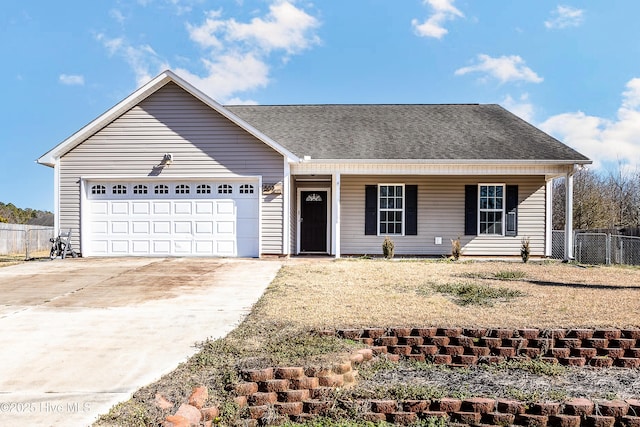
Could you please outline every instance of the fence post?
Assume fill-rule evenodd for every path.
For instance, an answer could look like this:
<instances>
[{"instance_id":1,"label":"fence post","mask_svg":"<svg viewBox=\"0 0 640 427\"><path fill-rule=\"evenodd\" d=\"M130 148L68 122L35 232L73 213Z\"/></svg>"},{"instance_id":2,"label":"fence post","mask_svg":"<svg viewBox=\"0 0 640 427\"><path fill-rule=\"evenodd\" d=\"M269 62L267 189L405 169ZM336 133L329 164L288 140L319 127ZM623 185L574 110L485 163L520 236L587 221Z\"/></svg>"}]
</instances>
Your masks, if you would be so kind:
<instances>
[{"instance_id":1,"label":"fence post","mask_svg":"<svg viewBox=\"0 0 640 427\"><path fill-rule=\"evenodd\" d=\"M611 265L611 233L607 233L606 235L605 242L605 264L607 265Z\"/></svg>"},{"instance_id":2,"label":"fence post","mask_svg":"<svg viewBox=\"0 0 640 427\"><path fill-rule=\"evenodd\" d=\"M25 261L28 261L29 259L29 248L30 232L30 228L26 226L24 231L25 233Z\"/></svg>"}]
</instances>

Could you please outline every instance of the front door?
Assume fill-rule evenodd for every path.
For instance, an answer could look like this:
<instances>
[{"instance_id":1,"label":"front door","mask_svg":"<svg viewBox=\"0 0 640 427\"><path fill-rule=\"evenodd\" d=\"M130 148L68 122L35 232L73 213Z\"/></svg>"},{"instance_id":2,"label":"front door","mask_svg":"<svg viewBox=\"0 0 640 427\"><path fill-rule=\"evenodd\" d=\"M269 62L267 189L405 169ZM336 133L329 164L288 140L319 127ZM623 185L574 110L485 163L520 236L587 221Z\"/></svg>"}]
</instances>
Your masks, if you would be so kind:
<instances>
[{"instance_id":1,"label":"front door","mask_svg":"<svg viewBox=\"0 0 640 427\"><path fill-rule=\"evenodd\" d=\"M300 252L316 252L327 253L327 191L301 191L301 209L300 232Z\"/></svg>"}]
</instances>

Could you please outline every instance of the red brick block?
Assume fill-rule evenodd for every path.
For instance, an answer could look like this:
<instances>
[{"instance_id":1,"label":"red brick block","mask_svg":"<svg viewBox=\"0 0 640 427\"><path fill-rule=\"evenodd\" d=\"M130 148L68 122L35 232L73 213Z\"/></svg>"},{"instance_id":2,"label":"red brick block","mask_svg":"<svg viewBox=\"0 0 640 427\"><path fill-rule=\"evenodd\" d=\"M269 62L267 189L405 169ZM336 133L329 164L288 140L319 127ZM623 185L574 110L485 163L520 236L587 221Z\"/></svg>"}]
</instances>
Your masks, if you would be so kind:
<instances>
[{"instance_id":1,"label":"red brick block","mask_svg":"<svg viewBox=\"0 0 640 427\"><path fill-rule=\"evenodd\" d=\"M538 415L556 415L560 413L561 405L559 402L535 402L531 407L531 413Z\"/></svg>"},{"instance_id":2,"label":"red brick block","mask_svg":"<svg viewBox=\"0 0 640 427\"><path fill-rule=\"evenodd\" d=\"M284 391L289 389L289 380L283 379L272 379L274 380L269 380L258 383L260 393L261 392L277 392Z\"/></svg>"},{"instance_id":3,"label":"red brick block","mask_svg":"<svg viewBox=\"0 0 640 427\"><path fill-rule=\"evenodd\" d=\"M502 342L502 346L507 347L512 347L517 348L517 349L526 347L528 344L528 340L523 338L504 338Z\"/></svg>"},{"instance_id":4,"label":"red brick block","mask_svg":"<svg viewBox=\"0 0 640 427\"><path fill-rule=\"evenodd\" d=\"M358 353L355 353L349 356L349 361L351 365L357 365L363 363L364 359L364 357L362 354Z\"/></svg>"},{"instance_id":5,"label":"red brick block","mask_svg":"<svg viewBox=\"0 0 640 427\"><path fill-rule=\"evenodd\" d=\"M259 406L272 404L277 402L277 393L273 392L257 392L247 397L248 404L251 406Z\"/></svg>"},{"instance_id":6,"label":"red brick block","mask_svg":"<svg viewBox=\"0 0 640 427\"><path fill-rule=\"evenodd\" d=\"M547 338L536 338L534 339L529 339L529 346L543 349L548 350L553 347L554 341L553 339Z\"/></svg>"},{"instance_id":7,"label":"red brick block","mask_svg":"<svg viewBox=\"0 0 640 427\"><path fill-rule=\"evenodd\" d=\"M318 387L309 390L310 392L310 398L316 400L330 399L333 395L335 390L331 387Z\"/></svg>"},{"instance_id":8,"label":"red brick block","mask_svg":"<svg viewBox=\"0 0 640 427\"><path fill-rule=\"evenodd\" d=\"M568 415L574 415L583 417L592 414L595 406L593 402L590 400L582 398L576 398L565 402L564 413Z\"/></svg>"},{"instance_id":9,"label":"red brick block","mask_svg":"<svg viewBox=\"0 0 640 427\"><path fill-rule=\"evenodd\" d=\"M336 375L323 376L318 378L320 387L329 387L333 388L338 387L342 387L344 384L344 377L341 375Z\"/></svg>"},{"instance_id":10,"label":"red brick block","mask_svg":"<svg viewBox=\"0 0 640 427\"><path fill-rule=\"evenodd\" d=\"M640 340L640 328L627 328L629 329L624 329L621 331L622 335L622 337L630 339Z\"/></svg>"},{"instance_id":11,"label":"red brick block","mask_svg":"<svg viewBox=\"0 0 640 427\"><path fill-rule=\"evenodd\" d=\"M404 337L400 337L399 340L399 344L403 345L412 346L416 346L423 345L424 341L424 338L419 336L406 336Z\"/></svg>"},{"instance_id":12,"label":"red brick block","mask_svg":"<svg viewBox=\"0 0 640 427\"><path fill-rule=\"evenodd\" d=\"M558 338L560 339L556 339L555 343L557 347L566 348L577 348L582 346L582 339L574 338Z\"/></svg>"},{"instance_id":13,"label":"red brick block","mask_svg":"<svg viewBox=\"0 0 640 427\"><path fill-rule=\"evenodd\" d=\"M636 346L636 341L638 340L633 339L622 338L618 339L615 339L609 340L609 347L612 348L630 349Z\"/></svg>"},{"instance_id":14,"label":"red brick block","mask_svg":"<svg viewBox=\"0 0 640 427\"><path fill-rule=\"evenodd\" d=\"M246 396L237 396L232 399L232 400L238 407L242 408L248 405L248 397Z\"/></svg>"},{"instance_id":15,"label":"red brick block","mask_svg":"<svg viewBox=\"0 0 640 427\"><path fill-rule=\"evenodd\" d=\"M397 345L398 343L398 337L394 336L384 336L375 340L376 344L382 346L390 346Z\"/></svg>"},{"instance_id":16,"label":"red brick block","mask_svg":"<svg viewBox=\"0 0 640 427\"><path fill-rule=\"evenodd\" d=\"M462 401L461 410L471 412L486 413L493 412L496 406L496 402L494 399L477 397L473 398L465 399Z\"/></svg>"},{"instance_id":17,"label":"red brick block","mask_svg":"<svg viewBox=\"0 0 640 427\"><path fill-rule=\"evenodd\" d=\"M487 347L468 347L466 348L465 349L465 354L469 354L475 356L481 357L482 356L488 356L490 353L490 349Z\"/></svg>"},{"instance_id":18,"label":"red brick block","mask_svg":"<svg viewBox=\"0 0 640 427\"><path fill-rule=\"evenodd\" d=\"M548 425L551 427L580 427L581 421L581 416L569 415L560 414L556 415L549 415Z\"/></svg>"},{"instance_id":19,"label":"red brick block","mask_svg":"<svg viewBox=\"0 0 640 427\"><path fill-rule=\"evenodd\" d=\"M387 360L391 362L399 362L401 358L401 355L397 354L387 354L386 357Z\"/></svg>"},{"instance_id":20,"label":"red brick block","mask_svg":"<svg viewBox=\"0 0 640 427\"><path fill-rule=\"evenodd\" d=\"M362 354L364 361L369 361L373 359L373 353L372 349L368 348L364 349L361 349L357 350L358 355L359 354Z\"/></svg>"},{"instance_id":21,"label":"red brick block","mask_svg":"<svg viewBox=\"0 0 640 427\"><path fill-rule=\"evenodd\" d=\"M447 354L452 356L456 356L460 355L464 353L464 347L460 346L450 345L445 345L441 350L442 354Z\"/></svg>"},{"instance_id":22,"label":"red brick block","mask_svg":"<svg viewBox=\"0 0 640 427\"><path fill-rule=\"evenodd\" d=\"M218 408L219 407L207 407L201 409L202 419L202 420L207 421L213 420L219 416L220 412Z\"/></svg>"},{"instance_id":23,"label":"red brick block","mask_svg":"<svg viewBox=\"0 0 640 427\"><path fill-rule=\"evenodd\" d=\"M480 337L486 336L487 330L486 328L467 328L463 330L463 334L466 336L474 338L482 338Z\"/></svg>"},{"instance_id":24,"label":"red brick block","mask_svg":"<svg viewBox=\"0 0 640 427\"><path fill-rule=\"evenodd\" d=\"M278 402L273 405L275 409L278 414L287 416L298 415L303 412L303 402Z\"/></svg>"},{"instance_id":25,"label":"red brick block","mask_svg":"<svg viewBox=\"0 0 640 427\"><path fill-rule=\"evenodd\" d=\"M356 370L343 374L343 379L345 384L353 383L356 382L357 378L358 371L354 371Z\"/></svg>"},{"instance_id":26,"label":"red brick block","mask_svg":"<svg viewBox=\"0 0 640 427\"><path fill-rule=\"evenodd\" d=\"M628 368L635 368L640 367L640 358L621 357L615 360L615 365L619 367Z\"/></svg>"},{"instance_id":27,"label":"red brick block","mask_svg":"<svg viewBox=\"0 0 640 427\"><path fill-rule=\"evenodd\" d=\"M510 413L493 412L491 413L483 414L481 419L484 424L493 425L505 426L514 424L515 419L515 415Z\"/></svg>"},{"instance_id":28,"label":"red brick block","mask_svg":"<svg viewBox=\"0 0 640 427\"><path fill-rule=\"evenodd\" d=\"M460 399L448 398L437 399L432 401L430 408L431 411L442 412L448 413L459 412L463 403Z\"/></svg>"},{"instance_id":29,"label":"red brick block","mask_svg":"<svg viewBox=\"0 0 640 427\"><path fill-rule=\"evenodd\" d=\"M618 359L616 358L624 357L626 350L623 348L607 348L605 349L599 349L598 352L599 355L609 357L613 359Z\"/></svg>"},{"instance_id":30,"label":"red brick block","mask_svg":"<svg viewBox=\"0 0 640 427\"><path fill-rule=\"evenodd\" d=\"M512 347L497 347L492 350L493 353L497 356L501 357L510 358L515 357L516 353L516 349Z\"/></svg>"},{"instance_id":31,"label":"red brick block","mask_svg":"<svg viewBox=\"0 0 640 427\"><path fill-rule=\"evenodd\" d=\"M277 393L278 397L278 401L283 402L301 402L310 399L310 393L308 389L302 389L300 390L290 390L279 392Z\"/></svg>"},{"instance_id":32,"label":"red brick block","mask_svg":"<svg viewBox=\"0 0 640 427\"><path fill-rule=\"evenodd\" d=\"M613 417L597 415L590 415L586 417L584 424L587 427L613 427L615 423L615 418Z\"/></svg>"},{"instance_id":33,"label":"red brick block","mask_svg":"<svg viewBox=\"0 0 640 427\"><path fill-rule=\"evenodd\" d=\"M559 360L557 358L553 357L542 357L539 359L543 362L551 364L558 364L559 362Z\"/></svg>"},{"instance_id":34,"label":"red brick block","mask_svg":"<svg viewBox=\"0 0 640 427\"><path fill-rule=\"evenodd\" d=\"M409 425L414 424L417 420L417 414L413 412L394 412L389 415L389 420L395 425Z\"/></svg>"},{"instance_id":35,"label":"red brick block","mask_svg":"<svg viewBox=\"0 0 640 427\"><path fill-rule=\"evenodd\" d=\"M389 414L393 412L397 411L397 402L394 400L373 400L370 402L371 406L371 411L376 413L380 413Z\"/></svg>"},{"instance_id":36,"label":"red brick block","mask_svg":"<svg viewBox=\"0 0 640 427\"><path fill-rule=\"evenodd\" d=\"M493 356L480 357L478 363L491 364L496 364L501 363L505 361L505 358L501 356L497 356L491 355Z\"/></svg>"},{"instance_id":37,"label":"red brick block","mask_svg":"<svg viewBox=\"0 0 640 427\"><path fill-rule=\"evenodd\" d=\"M411 361L418 362L424 362L426 361L426 357L425 354L419 353L415 354L410 354L406 356L407 359Z\"/></svg>"},{"instance_id":38,"label":"red brick block","mask_svg":"<svg viewBox=\"0 0 640 427\"><path fill-rule=\"evenodd\" d=\"M245 381L252 382L259 382L274 379L274 368L265 368L263 369L253 369L245 370L241 371L241 376Z\"/></svg>"},{"instance_id":39,"label":"red brick block","mask_svg":"<svg viewBox=\"0 0 640 427\"><path fill-rule=\"evenodd\" d=\"M631 410L633 415L634 414L638 416L640 416L640 399L628 399L624 401L629 405L630 412Z\"/></svg>"},{"instance_id":40,"label":"red brick block","mask_svg":"<svg viewBox=\"0 0 640 427\"><path fill-rule=\"evenodd\" d=\"M415 350L419 353L426 355L434 355L438 353L439 349L437 346L433 345L422 345L416 347Z\"/></svg>"},{"instance_id":41,"label":"red brick block","mask_svg":"<svg viewBox=\"0 0 640 427\"><path fill-rule=\"evenodd\" d=\"M464 355L460 355L455 358L456 363L458 363L464 365L475 365L477 364L479 359L478 356L472 355L466 355L462 354Z\"/></svg>"},{"instance_id":42,"label":"red brick block","mask_svg":"<svg viewBox=\"0 0 640 427\"><path fill-rule=\"evenodd\" d=\"M362 336L368 338L376 339L381 337L385 335L386 331L382 328L364 328L363 331Z\"/></svg>"},{"instance_id":43,"label":"red brick block","mask_svg":"<svg viewBox=\"0 0 640 427\"><path fill-rule=\"evenodd\" d=\"M428 400L405 400L401 402L402 411L408 412L412 412L421 413L429 410L431 402Z\"/></svg>"},{"instance_id":44,"label":"red brick block","mask_svg":"<svg viewBox=\"0 0 640 427\"><path fill-rule=\"evenodd\" d=\"M463 330L462 328L454 327L450 327L446 328L438 328L437 333L437 335L442 335L448 337L456 337L460 335L462 335Z\"/></svg>"},{"instance_id":45,"label":"red brick block","mask_svg":"<svg viewBox=\"0 0 640 427\"><path fill-rule=\"evenodd\" d=\"M313 389L319 387L319 381L317 377L303 377L299 378L290 380L290 388L295 390L304 389Z\"/></svg>"},{"instance_id":46,"label":"red brick block","mask_svg":"<svg viewBox=\"0 0 640 427\"><path fill-rule=\"evenodd\" d=\"M233 386L233 391L234 391L236 395L243 396L247 396L255 393L258 392L258 384L254 382L246 382L242 383L239 383Z\"/></svg>"},{"instance_id":47,"label":"red brick block","mask_svg":"<svg viewBox=\"0 0 640 427\"><path fill-rule=\"evenodd\" d=\"M474 425L480 423L481 418L482 414L475 412L465 412L461 411L459 412L455 412L451 414L451 421L463 424Z\"/></svg>"},{"instance_id":48,"label":"red brick block","mask_svg":"<svg viewBox=\"0 0 640 427\"><path fill-rule=\"evenodd\" d=\"M619 421L619 425L623 427L640 427L640 416L632 416L628 415L623 417Z\"/></svg>"},{"instance_id":49,"label":"red brick block","mask_svg":"<svg viewBox=\"0 0 640 427\"><path fill-rule=\"evenodd\" d=\"M586 359L582 357L567 357L569 358L564 358L560 359L560 363L567 366L575 366L582 367L586 365Z\"/></svg>"},{"instance_id":50,"label":"red brick block","mask_svg":"<svg viewBox=\"0 0 640 427\"><path fill-rule=\"evenodd\" d=\"M640 358L640 348L631 348L626 350L625 355L626 357L639 358Z\"/></svg>"},{"instance_id":51,"label":"red brick block","mask_svg":"<svg viewBox=\"0 0 640 427\"><path fill-rule=\"evenodd\" d=\"M595 348L589 348L580 347L576 348L571 349L571 355L574 357L581 357L589 359L595 357L597 354L597 349Z\"/></svg>"},{"instance_id":52,"label":"red brick block","mask_svg":"<svg viewBox=\"0 0 640 427\"><path fill-rule=\"evenodd\" d=\"M551 348L548 353L551 357L558 358L564 358L569 357L571 353L571 349L569 348Z\"/></svg>"},{"instance_id":53,"label":"red brick block","mask_svg":"<svg viewBox=\"0 0 640 427\"><path fill-rule=\"evenodd\" d=\"M533 328L522 328L517 331L519 336L528 340L536 339L539 337L540 331L539 329Z\"/></svg>"},{"instance_id":54,"label":"red brick block","mask_svg":"<svg viewBox=\"0 0 640 427\"><path fill-rule=\"evenodd\" d=\"M304 376L304 369L301 367L279 367L274 370L274 375L276 379L295 379L300 378Z\"/></svg>"},{"instance_id":55,"label":"red brick block","mask_svg":"<svg viewBox=\"0 0 640 427\"><path fill-rule=\"evenodd\" d=\"M333 373L338 374L340 375L351 371L352 369L352 365L350 361L339 363L338 363L333 366L331 370Z\"/></svg>"},{"instance_id":56,"label":"red brick block","mask_svg":"<svg viewBox=\"0 0 640 427\"><path fill-rule=\"evenodd\" d=\"M364 337L363 338L359 338L355 340L355 341L359 342L364 345L369 346L373 346L375 342L376 341L372 338L368 338Z\"/></svg>"},{"instance_id":57,"label":"red brick block","mask_svg":"<svg viewBox=\"0 0 640 427\"><path fill-rule=\"evenodd\" d=\"M568 332L567 337L570 338L575 338L580 340L585 339L592 338L594 334L594 330L590 329L572 329Z\"/></svg>"},{"instance_id":58,"label":"red brick block","mask_svg":"<svg viewBox=\"0 0 640 427\"><path fill-rule=\"evenodd\" d=\"M498 399L496 403L498 412L503 413L513 414L515 415L525 413L526 409L525 403L516 400L508 399Z\"/></svg>"},{"instance_id":59,"label":"red brick block","mask_svg":"<svg viewBox=\"0 0 640 427\"><path fill-rule=\"evenodd\" d=\"M173 408L174 407L174 403L168 400L165 396L160 393L156 393L154 400L154 405L158 408L162 410L168 410Z\"/></svg>"},{"instance_id":60,"label":"red brick block","mask_svg":"<svg viewBox=\"0 0 640 427\"><path fill-rule=\"evenodd\" d=\"M527 347L519 350L518 353L520 355L533 359L540 357L541 355L542 350L539 348L531 347Z\"/></svg>"},{"instance_id":61,"label":"red brick block","mask_svg":"<svg viewBox=\"0 0 640 427\"><path fill-rule=\"evenodd\" d=\"M514 336L515 331L514 329L506 328L500 328L498 329L494 329L489 331L489 335L490 337L502 339L511 338Z\"/></svg>"},{"instance_id":62,"label":"red brick block","mask_svg":"<svg viewBox=\"0 0 640 427\"><path fill-rule=\"evenodd\" d=\"M361 337L362 337L363 331L362 329L339 329L336 333L338 337L355 340Z\"/></svg>"},{"instance_id":63,"label":"red brick block","mask_svg":"<svg viewBox=\"0 0 640 427\"><path fill-rule=\"evenodd\" d=\"M607 328L603 329L596 329L594 332L593 336L596 338L601 338L609 340L622 338L621 337L622 333L620 329L612 328Z\"/></svg>"},{"instance_id":64,"label":"red brick block","mask_svg":"<svg viewBox=\"0 0 640 427\"><path fill-rule=\"evenodd\" d=\"M432 336L425 340L425 343L428 344L435 345L440 347L444 346L449 345L450 341L450 338L445 336Z\"/></svg>"},{"instance_id":65,"label":"red brick block","mask_svg":"<svg viewBox=\"0 0 640 427\"><path fill-rule=\"evenodd\" d=\"M269 410L269 406L267 405L260 405L258 406L250 406L248 407L249 417L252 419L260 419L264 417L268 412Z\"/></svg>"},{"instance_id":66,"label":"red brick block","mask_svg":"<svg viewBox=\"0 0 640 427\"><path fill-rule=\"evenodd\" d=\"M330 401L322 400L307 400L303 402L303 412L315 415L319 415L327 413L331 408L332 404Z\"/></svg>"},{"instance_id":67,"label":"red brick block","mask_svg":"<svg viewBox=\"0 0 640 427\"><path fill-rule=\"evenodd\" d=\"M548 423L548 416L544 415L524 414L517 414L515 423L522 426L531 427L546 427Z\"/></svg>"},{"instance_id":68,"label":"red brick block","mask_svg":"<svg viewBox=\"0 0 640 427\"><path fill-rule=\"evenodd\" d=\"M480 339L471 337L465 336L459 336L455 338L450 342L453 344L465 347L473 347L480 341L478 340Z\"/></svg>"},{"instance_id":69,"label":"red brick block","mask_svg":"<svg viewBox=\"0 0 640 427\"><path fill-rule=\"evenodd\" d=\"M597 407L600 414L604 416L610 416L614 417L619 418L626 415L629 410L629 404L621 400L614 400L610 401L597 401Z\"/></svg>"},{"instance_id":70,"label":"red brick block","mask_svg":"<svg viewBox=\"0 0 640 427\"><path fill-rule=\"evenodd\" d=\"M165 422L163 425L167 427L191 427L191 424L192 425L190 421L184 417L175 415L170 415L165 418Z\"/></svg>"},{"instance_id":71,"label":"red brick block","mask_svg":"<svg viewBox=\"0 0 640 427\"><path fill-rule=\"evenodd\" d=\"M390 353L392 354L396 354L404 356L411 354L412 350L412 347L407 345L394 345L388 347Z\"/></svg>"},{"instance_id":72,"label":"red brick block","mask_svg":"<svg viewBox=\"0 0 640 427\"><path fill-rule=\"evenodd\" d=\"M480 346L485 346L492 349L493 348L498 348L498 347L502 346L502 340L501 338L489 337L483 337L480 342Z\"/></svg>"},{"instance_id":73,"label":"red brick block","mask_svg":"<svg viewBox=\"0 0 640 427\"><path fill-rule=\"evenodd\" d=\"M564 338L567 336L567 332L569 332L565 329L549 329L544 331L542 335L545 337L548 337L552 339Z\"/></svg>"},{"instance_id":74,"label":"red brick block","mask_svg":"<svg viewBox=\"0 0 640 427\"><path fill-rule=\"evenodd\" d=\"M386 421L386 414L380 413L367 412L362 414L362 417L364 421L373 423L377 423Z\"/></svg>"},{"instance_id":75,"label":"red brick block","mask_svg":"<svg viewBox=\"0 0 640 427\"><path fill-rule=\"evenodd\" d=\"M589 365L595 367L601 368L605 368L612 367L614 362L612 358L604 356L598 356L589 360Z\"/></svg>"},{"instance_id":76,"label":"red brick block","mask_svg":"<svg viewBox=\"0 0 640 427\"><path fill-rule=\"evenodd\" d=\"M433 363L438 364L443 364L447 365L452 363L452 356L450 355L438 354L433 356Z\"/></svg>"},{"instance_id":77,"label":"red brick block","mask_svg":"<svg viewBox=\"0 0 640 427\"><path fill-rule=\"evenodd\" d=\"M437 328L435 327L422 327L420 328L414 328L412 331L411 335L418 336L425 338L428 337L435 336L437 332Z\"/></svg>"},{"instance_id":78,"label":"red brick block","mask_svg":"<svg viewBox=\"0 0 640 427\"><path fill-rule=\"evenodd\" d=\"M192 424L198 425L202 419L202 415L200 409L195 407L195 406L183 403L178 409L174 415L178 417L182 417L188 420Z\"/></svg>"},{"instance_id":79,"label":"red brick block","mask_svg":"<svg viewBox=\"0 0 640 427\"><path fill-rule=\"evenodd\" d=\"M393 327L389 328L389 335L395 336L399 338L400 337L408 336L411 335L412 328L404 327Z\"/></svg>"},{"instance_id":80,"label":"red brick block","mask_svg":"<svg viewBox=\"0 0 640 427\"><path fill-rule=\"evenodd\" d=\"M372 346L371 349L374 356L376 355L385 354L388 352L388 348L385 346Z\"/></svg>"},{"instance_id":81,"label":"red brick block","mask_svg":"<svg viewBox=\"0 0 640 427\"><path fill-rule=\"evenodd\" d=\"M586 346L598 349L607 348L609 345L609 340L605 338L592 338L584 340L583 339L583 344L587 345Z\"/></svg>"}]
</instances>

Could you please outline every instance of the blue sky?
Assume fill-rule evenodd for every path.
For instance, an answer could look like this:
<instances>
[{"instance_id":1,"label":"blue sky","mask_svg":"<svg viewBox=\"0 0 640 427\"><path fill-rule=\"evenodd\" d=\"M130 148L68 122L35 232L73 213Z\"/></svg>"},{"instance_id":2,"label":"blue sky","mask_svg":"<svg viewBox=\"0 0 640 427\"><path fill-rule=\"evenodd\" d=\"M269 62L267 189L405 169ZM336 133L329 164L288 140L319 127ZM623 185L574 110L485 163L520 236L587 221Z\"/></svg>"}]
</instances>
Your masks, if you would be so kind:
<instances>
[{"instance_id":1,"label":"blue sky","mask_svg":"<svg viewBox=\"0 0 640 427\"><path fill-rule=\"evenodd\" d=\"M106 1L66 0L29 0L5 2L0 17L1 90L2 94L0 140L3 155L0 165L0 201L23 207L53 210L53 170L35 163L37 158L91 121L163 70L170 67L221 103L293 104L346 103L498 103L595 160L593 168L604 172L620 163L634 170L640 163L640 24L640 3L636 0L595 1L489 0L127 0Z\"/></svg>"}]
</instances>

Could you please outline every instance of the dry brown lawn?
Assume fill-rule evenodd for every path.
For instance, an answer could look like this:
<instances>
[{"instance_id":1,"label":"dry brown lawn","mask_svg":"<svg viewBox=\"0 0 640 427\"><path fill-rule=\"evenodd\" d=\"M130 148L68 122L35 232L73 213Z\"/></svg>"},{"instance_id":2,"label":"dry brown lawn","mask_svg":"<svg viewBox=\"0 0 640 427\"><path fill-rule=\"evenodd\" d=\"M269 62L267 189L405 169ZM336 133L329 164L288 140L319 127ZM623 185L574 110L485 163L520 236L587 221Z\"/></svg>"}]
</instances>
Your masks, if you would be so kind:
<instances>
[{"instance_id":1,"label":"dry brown lawn","mask_svg":"<svg viewBox=\"0 0 640 427\"><path fill-rule=\"evenodd\" d=\"M556 262L508 262L411 260L347 259L331 261L295 259L287 262L253 313L265 321L280 321L305 329L354 327L425 326L496 327L640 327L640 268L613 266L581 266ZM524 295L508 300L497 299L490 305L459 305L451 295L442 294L434 290L434 286L446 284L470 284L521 291ZM499 280L495 276L506 272L524 276L516 280Z\"/></svg>"}]
</instances>

